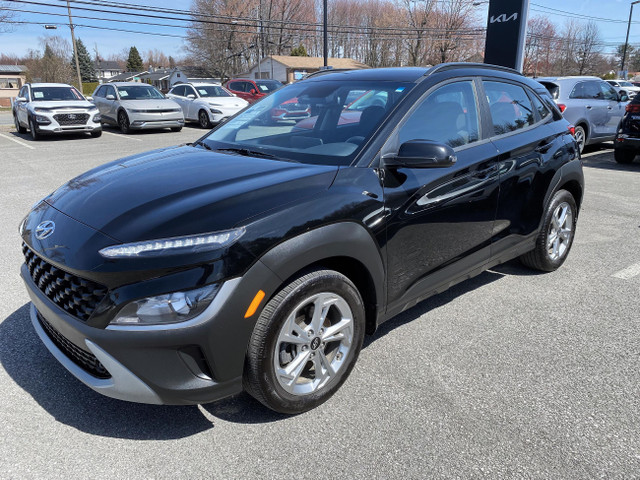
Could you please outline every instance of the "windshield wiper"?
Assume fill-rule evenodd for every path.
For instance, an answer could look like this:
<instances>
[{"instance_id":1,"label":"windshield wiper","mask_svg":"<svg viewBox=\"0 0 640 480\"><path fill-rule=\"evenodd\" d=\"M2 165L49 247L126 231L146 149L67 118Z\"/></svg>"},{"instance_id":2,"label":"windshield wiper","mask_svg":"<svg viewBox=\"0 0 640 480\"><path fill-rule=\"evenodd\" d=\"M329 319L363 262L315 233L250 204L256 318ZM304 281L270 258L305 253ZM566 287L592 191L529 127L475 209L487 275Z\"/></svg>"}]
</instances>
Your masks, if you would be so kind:
<instances>
[{"instance_id":1,"label":"windshield wiper","mask_svg":"<svg viewBox=\"0 0 640 480\"><path fill-rule=\"evenodd\" d=\"M201 146L208 150L213 150L209 145L200 140L197 141L191 144L194 145Z\"/></svg>"},{"instance_id":2,"label":"windshield wiper","mask_svg":"<svg viewBox=\"0 0 640 480\"><path fill-rule=\"evenodd\" d=\"M289 159L284 159L274 155L257 150L252 150L244 148L219 148L214 151L222 152L226 152L239 155L246 156L259 157L271 159L283 160L287 160Z\"/></svg>"}]
</instances>

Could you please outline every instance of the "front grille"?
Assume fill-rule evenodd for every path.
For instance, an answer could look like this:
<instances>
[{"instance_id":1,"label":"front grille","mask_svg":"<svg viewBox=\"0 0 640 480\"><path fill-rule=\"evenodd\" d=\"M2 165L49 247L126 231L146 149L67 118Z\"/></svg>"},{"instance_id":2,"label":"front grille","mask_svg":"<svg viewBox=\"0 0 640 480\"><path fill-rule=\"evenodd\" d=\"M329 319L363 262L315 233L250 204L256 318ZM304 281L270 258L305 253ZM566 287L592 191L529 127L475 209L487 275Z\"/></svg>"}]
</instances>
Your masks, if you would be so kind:
<instances>
[{"instance_id":1,"label":"front grille","mask_svg":"<svg viewBox=\"0 0 640 480\"><path fill-rule=\"evenodd\" d=\"M309 109L309 105L307 104L283 104L277 108L281 108L289 112L305 112Z\"/></svg>"},{"instance_id":2,"label":"front grille","mask_svg":"<svg viewBox=\"0 0 640 480\"><path fill-rule=\"evenodd\" d=\"M28 270L32 279L36 285L50 300L70 314L84 321L88 319L107 293L107 288L95 282L73 275L55 267L36 255L27 245L23 243L23 252Z\"/></svg>"},{"instance_id":3,"label":"front grille","mask_svg":"<svg viewBox=\"0 0 640 480\"><path fill-rule=\"evenodd\" d=\"M89 114L83 113L85 114L57 114L52 117L62 126L77 125L85 125L89 118Z\"/></svg>"},{"instance_id":4,"label":"front grille","mask_svg":"<svg viewBox=\"0 0 640 480\"><path fill-rule=\"evenodd\" d=\"M150 114L159 113L169 113L176 112L179 110L173 109L154 109L152 110L136 110L136 112L143 113L152 113Z\"/></svg>"},{"instance_id":5,"label":"front grille","mask_svg":"<svg viewBox=\"0 0 640 480\"><path fill-rule=\"evenodd\" d=\"M111 378L111 375L101 363L93 354L78 347L59 332L46 320L38 313L37 317L41 325L49 338L67 357L84 370L95 377L102 379L106 379Z\"/></svg>"}]
</instances>

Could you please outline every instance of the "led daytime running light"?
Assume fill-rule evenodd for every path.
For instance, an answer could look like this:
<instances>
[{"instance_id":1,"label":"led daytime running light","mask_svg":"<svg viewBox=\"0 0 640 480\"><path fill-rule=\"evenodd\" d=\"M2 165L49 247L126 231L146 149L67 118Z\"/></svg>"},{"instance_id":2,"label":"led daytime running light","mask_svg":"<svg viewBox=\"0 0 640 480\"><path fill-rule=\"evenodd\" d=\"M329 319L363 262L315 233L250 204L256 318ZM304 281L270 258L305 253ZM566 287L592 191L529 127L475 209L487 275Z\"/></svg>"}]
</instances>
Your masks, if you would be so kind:
<instances>
[{"instance_id":1,"label":"led daytime running light","mask_svg":"<svg viewBox=\"0 0 640 480\"><path fill-rule=\"evenodd\" d=\"M204 251L231 245L241 237L246 231L245 226L237 229L186 236L138 242L111 246L100 250L100 255L107 258L119 258L140 257L167 254L181 253L186 250L193 252Z\"/></svg>"}]
</instances>

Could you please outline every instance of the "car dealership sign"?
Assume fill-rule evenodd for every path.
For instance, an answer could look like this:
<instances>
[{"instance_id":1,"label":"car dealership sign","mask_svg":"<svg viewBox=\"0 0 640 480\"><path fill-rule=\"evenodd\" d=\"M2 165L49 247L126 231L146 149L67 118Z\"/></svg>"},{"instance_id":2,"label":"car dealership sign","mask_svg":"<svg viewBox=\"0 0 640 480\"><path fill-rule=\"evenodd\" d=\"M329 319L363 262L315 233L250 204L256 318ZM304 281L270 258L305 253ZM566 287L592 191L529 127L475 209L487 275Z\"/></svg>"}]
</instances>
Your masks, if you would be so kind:
<instances>
[{"instance_id":1,"label":"car dealership sign","mask_svg":"<svg viewBox=\"0 0 640 480\"><path fill-rule=\"evenodd\" d=\"M526 38L526 26L529 0L490 0L489 6L485 52L485 63L506 66L522 71L525 44Z\"/></svg>"}]
</instances>

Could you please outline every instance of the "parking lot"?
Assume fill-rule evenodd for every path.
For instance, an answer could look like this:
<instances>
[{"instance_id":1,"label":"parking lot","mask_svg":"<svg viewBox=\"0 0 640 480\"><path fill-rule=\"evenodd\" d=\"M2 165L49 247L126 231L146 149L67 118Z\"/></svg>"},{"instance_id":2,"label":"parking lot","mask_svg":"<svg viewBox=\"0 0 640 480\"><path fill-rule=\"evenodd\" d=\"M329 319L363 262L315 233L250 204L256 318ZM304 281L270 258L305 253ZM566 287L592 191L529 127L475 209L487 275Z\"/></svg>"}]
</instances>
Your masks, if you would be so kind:
<instances>
[{"instance_id":1,"label":"parking lot","mask_svg":"<svg viewBox=\"0 0 640 480\"><path fill-rule=\"evenodd\" d=\"M189 125L180 132L144 132L125 136L110 128L97 140L86 136L58 137L36 142L7 125L6 114L0 118L0 158L2 165L0 256L0 416L1 434L0 478L476 478L639 478L640 462L640 160L623 167L613 161L612 144L588 148L584 156L586 191L573 249L564 267L551 274L538 274L513 262L496 268L420 304L383 326L368 339L350 378L330 401L303 416L287 417L269 411L245 394L207 405L180 407L140 405L102 397L74 379L45 349L29 322L27 295L18 272L23 261L17 227L31 205L75 175L106 162L143 151L197 140L205 131Z\"/></svg>"}]
</instances>

